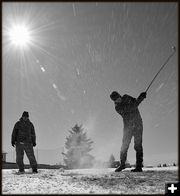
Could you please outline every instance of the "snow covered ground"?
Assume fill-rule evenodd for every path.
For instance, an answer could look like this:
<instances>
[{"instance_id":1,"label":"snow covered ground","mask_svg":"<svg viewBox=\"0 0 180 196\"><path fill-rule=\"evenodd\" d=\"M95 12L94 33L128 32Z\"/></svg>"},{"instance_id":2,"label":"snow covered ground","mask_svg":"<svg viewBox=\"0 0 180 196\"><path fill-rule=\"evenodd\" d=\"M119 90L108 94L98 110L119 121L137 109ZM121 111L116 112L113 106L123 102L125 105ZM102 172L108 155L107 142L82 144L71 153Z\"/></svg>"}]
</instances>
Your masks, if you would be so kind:
<instances>
[{"instance_id":1,"label":"snow covered ground","mask_svg":"<svg viewBox=\"0 0 180 196\"><path fill-rule=\"evenodd\" d=\"M165 194L165 182L173 181L173 182L178 180L178 167L163 167L161 168L143 168L144 172L137 173L133 173L129 171L131 169L126 169L122 172L115 173L114 169L110 168L102 169L83 169L73 170L51 169L52 170L44 169L40 169L38 174L31 174L15 175L14 172L18 170L2 170L2 194L99 194L105 194Z\"/></svg>"}]
</instances>

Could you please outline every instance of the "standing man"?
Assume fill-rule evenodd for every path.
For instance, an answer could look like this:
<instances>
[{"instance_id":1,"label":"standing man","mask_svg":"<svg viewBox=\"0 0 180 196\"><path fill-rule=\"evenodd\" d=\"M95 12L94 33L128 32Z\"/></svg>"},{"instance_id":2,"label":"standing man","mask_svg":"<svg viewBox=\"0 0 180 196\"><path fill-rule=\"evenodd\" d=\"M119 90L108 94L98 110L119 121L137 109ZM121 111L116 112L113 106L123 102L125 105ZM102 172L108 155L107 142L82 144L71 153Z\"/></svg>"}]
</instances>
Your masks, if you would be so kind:
<instances>
[{"instance_id":1,"label":"standing man","mask_svg":"<svg viewBox=\"0 0 180 196\"><path fill-rule=\"evenodd\" d=\"M118 92L114 91L110 94L110 98L114 101L115 105L115 110L122 116L124 125L122 145L120 155L120 165L115 171L115 172L119 172L125 169L125 164L127 157L127 152L133 135L134 137L134 148L136 152L136 168L130 171L137 172L142 172L143 162L143 151L142 142L143 126L142 119L140 113L138 109L139 104L146 98L146 92L141 93L137 99L125 94L125 95L121 96Z\"/></svg>"},{"instance_id":2,"label":"standing man","mask_svg":"<svg viewBox=\"0 0 180 196\"><path fill-rule=\"evenodd\" d=\"M37 146L36 145L36 138L35 131L34 127L32 123L29 119L29 113L25 111L24 111L21 118L20 119L15 125L13 130L11 139L11 143L13 147L16 147L16 162L18 166L19 170L18 173L20 174L25 172L24 169L23 156L24 158L24 151L25 151L31 165L33 173L38 173L37 168L37 164L36 159L34 155L34 152L33 147Z\"/></svg>"}]
</instances>

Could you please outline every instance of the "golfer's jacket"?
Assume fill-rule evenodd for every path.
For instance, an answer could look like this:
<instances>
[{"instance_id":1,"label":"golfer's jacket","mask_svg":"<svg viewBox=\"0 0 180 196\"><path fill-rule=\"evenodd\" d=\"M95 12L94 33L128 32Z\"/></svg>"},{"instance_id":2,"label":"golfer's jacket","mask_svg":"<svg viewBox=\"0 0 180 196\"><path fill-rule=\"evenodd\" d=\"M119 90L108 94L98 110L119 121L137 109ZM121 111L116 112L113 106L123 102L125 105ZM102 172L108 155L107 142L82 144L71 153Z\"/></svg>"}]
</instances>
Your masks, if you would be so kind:
<instances>
[{"instance_id":1,"label":"golfer's jacket","mask_svg":"<svg viewBox=\"0 0 180 196\"><path fill-rule=\"evenodd\" d=\"M142 119L140 113L138 109L139 104L143 101L144 98L140 95L137 99L125 94L126 95L122 96L122 99L120 103L116 102L115 103L115 109L122 117L125 125L127 125L131 122L135 121L139 121L142 122Z\"/></svg>"}]
</instances>

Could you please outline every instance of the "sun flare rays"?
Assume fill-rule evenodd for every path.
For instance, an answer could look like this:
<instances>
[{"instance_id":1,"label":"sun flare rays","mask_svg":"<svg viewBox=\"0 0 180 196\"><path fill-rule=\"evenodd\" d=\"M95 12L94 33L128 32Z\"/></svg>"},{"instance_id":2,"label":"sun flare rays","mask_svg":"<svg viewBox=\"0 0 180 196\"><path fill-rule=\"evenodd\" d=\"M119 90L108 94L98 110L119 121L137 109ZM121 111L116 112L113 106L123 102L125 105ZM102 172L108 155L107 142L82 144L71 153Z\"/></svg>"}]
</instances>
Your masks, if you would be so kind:
<instances>
[{"instance_id":1,"label":"sun flare rays","mask_svg":"<svg viewBox=\"0 0 180 196\"><path fill-rule=\"evenodd\" d=\"M9 38L12 43L13 44L18 47L24 47L30 43L31 39L30 31L28 29L25 25L14 25L10 31L8 33Z\"/></svg>"}]
</instances>

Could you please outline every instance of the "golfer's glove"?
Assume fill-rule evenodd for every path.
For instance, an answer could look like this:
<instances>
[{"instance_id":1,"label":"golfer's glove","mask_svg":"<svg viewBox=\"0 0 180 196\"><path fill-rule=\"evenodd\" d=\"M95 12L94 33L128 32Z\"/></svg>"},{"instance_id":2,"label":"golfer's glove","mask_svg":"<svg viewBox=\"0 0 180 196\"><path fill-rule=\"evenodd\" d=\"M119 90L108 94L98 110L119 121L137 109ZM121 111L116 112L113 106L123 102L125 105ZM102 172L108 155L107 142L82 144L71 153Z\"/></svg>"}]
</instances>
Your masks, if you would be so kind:
<instances>
[{"instance_id":1,"label":"golfer's glove","mask_svg":"<svg viewBox=\"0 0 180 196\"><path fill-rule=\"evenodd\" d=\"M33 147L37 146L36 145L35 141L33 144Z\"/></svg>"},{"instance_id":2,"label":"golfer's glove","mask_svg":"<svg viewBox=\"0 0 180 196\"><path fill-rule=\"evenodd\" d=\"M141 97L146 98L147 93L146 92L142 92L140 95Z\"/></svg>"},{"instance_id":3,"label":"golfer's glove","mask_svg":"<svg viewBox=\"0 0 180 196\"><path fill-rule=\"evenodd\" d=\"M14 148L15 146L15 142L11 142L11 144Z\"/></svg>"}]
</instances>

